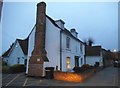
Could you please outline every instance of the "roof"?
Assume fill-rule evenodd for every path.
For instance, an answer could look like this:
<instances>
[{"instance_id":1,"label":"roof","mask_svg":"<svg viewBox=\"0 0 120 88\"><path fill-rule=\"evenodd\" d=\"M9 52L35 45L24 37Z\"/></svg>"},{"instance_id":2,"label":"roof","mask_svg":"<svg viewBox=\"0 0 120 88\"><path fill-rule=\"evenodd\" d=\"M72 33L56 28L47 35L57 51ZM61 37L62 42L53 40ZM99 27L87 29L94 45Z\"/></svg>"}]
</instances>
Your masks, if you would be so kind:
<instances>
[{"instance_id":1,"label":"roof","mask_svg":"<svg viewBox=\"0 0 120 88\"><path fill-rule=\"evenodd\" d=\"M83 42L71 34L71 32L65 28L63 29L58 26L52 18L47 15L46 16L53 24L54 25L60 29L61 29L62 32L65 33L73 38L78 41L84 44L84 42Z\"/></svg>"},{"instance_id":2,"label":"roof","mask_svg":"<svg viewBox=\"0 0 120 88\"><path fill-rule=\"evenodd\" d=\"M28 38L24 40L18 39L17 39L19 43L24 54L27 55L28 51Z\"/></svg>"},{"instance_id":3,"label":"roof","mask_svg":"<svg viewBox=\"0 0 120 88\"><path fill-rule=\"evenodd\" d=\"M28 49L28 38L23 40L21 39L17 39L17 40L19 43L24 54L27 55ZM2 56L3 57L8 57L11 51L12 51L12 47L13 48L15 43L13 43L10 47Z\"/></svg>"},{"instance_id":4,"label":"roof","mask_svg":"<svg viewBox=\"0 0 120 88\"><path fill-rule=\"evenodd\" d=\"M7 57L12 48L14 44L14 42L10 47L2 56L3 57Z\"/></svg>"},{"instance_id":5,"label":"roof","mask_svg":"<svg viewBox=\"0 0 120 88\"><path fill-rule=\"evenodd\" d=\"M85 48L85 52L86 56L100 56L101 50L101 46L86 46Z\"/></svg>"}]
</instances>

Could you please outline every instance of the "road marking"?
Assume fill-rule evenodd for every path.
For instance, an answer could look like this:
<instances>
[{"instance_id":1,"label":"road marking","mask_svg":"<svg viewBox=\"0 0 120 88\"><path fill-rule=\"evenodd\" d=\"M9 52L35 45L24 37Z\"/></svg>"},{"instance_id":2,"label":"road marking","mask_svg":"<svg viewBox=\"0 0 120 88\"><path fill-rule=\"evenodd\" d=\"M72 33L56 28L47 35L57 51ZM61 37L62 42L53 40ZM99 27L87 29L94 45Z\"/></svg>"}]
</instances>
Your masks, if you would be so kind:
<instances>
[{"instance_id":1,"label":"road marking","mask_svg":"<svg viewBox=\"0 0 120 88\"><path fill-rule=\"evenodd\" d=\"M23 86L25 86L28 80L28 78L27 78L24 83Z\"/></svg>"},{"instance_id":2,"label":"road marking","mask_svg":"<svg viewBox=\"0 0 120 88\"><path fill-rule=\"evenodd\" d=\"M13 82L16 78L20 76L20 74L19 74L8 83L5 85L7 86Z\"/></svg>"},{"instance_id":3,"label":"road marking","mask_svg":"<svg viewBox=\"0 0 120 88\"><path fill-rule=\"evenodd\" d=\"M6 77L2 78L2 80L10 76L11 74L7 75Z\"/></svg>"}]
</instances>

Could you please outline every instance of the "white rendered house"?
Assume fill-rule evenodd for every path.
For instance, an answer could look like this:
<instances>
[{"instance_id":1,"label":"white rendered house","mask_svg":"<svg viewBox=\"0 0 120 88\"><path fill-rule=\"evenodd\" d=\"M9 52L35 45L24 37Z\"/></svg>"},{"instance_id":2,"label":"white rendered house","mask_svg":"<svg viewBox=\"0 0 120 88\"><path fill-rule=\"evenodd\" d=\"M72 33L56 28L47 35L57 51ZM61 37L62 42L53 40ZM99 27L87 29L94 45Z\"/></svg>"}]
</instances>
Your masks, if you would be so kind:
<instances>
[{"instance_id":1,"label":"white rendered house","mask_svg":"<svg viewBox=\"0 0 120 88\"><path fill-rule=\"evenodd\" d=\"M16 40L11 46L2 56L3 59L2 60L6 62L8 65L9 66L14 66L12 65L19 64L26 65L27 55L28 49L27 51L28 47L27 49L28 45L28 39L23 40L19 39L16 39Z\"/></svg>"},{"instance_id":2,"label":"white rendered house","mask_svg":"<svg viewBox=\"0 0 120 88\"><path fill-rule=\"evenodd\" d=\"M46 14L46 4L43 2L37 4L37 18L36 23L34 27L28 37L28 50L27 63L26 74L28 74L30 76L44 76L45 74L45 67L53 67L57 69L57 70L66 71L70 71L76 66L80 66L84 64L84 57L85 53L84 49L85 47L84 43L80 40L77 38L78 34L75 29L71 29L70 31L65 28L64 25L65 24L64 21L60 20L55 21L47 15Z\"/></svg>"}]
</instances>

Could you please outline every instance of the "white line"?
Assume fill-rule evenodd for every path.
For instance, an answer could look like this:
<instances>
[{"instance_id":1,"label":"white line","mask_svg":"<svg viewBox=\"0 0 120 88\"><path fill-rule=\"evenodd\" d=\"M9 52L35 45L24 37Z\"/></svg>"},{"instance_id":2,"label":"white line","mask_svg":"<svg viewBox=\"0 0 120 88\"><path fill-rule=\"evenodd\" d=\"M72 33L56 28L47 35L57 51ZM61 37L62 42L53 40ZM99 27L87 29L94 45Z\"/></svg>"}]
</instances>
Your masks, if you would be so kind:
<instances>
[{"instance_id":1,"label":"white line","mask_svg":"<svg viewBox=\"0 0 120 88\"><path fill-rule=\"evenodd\" d=\"M12 74L7 75L6 77L2 78L2 80L6 78Z\"/></svg>"},{"instance_id":2,"label":"white line","mask_svg":"<svg viewBox=\"0 0 120 88\"><path fill-rule=\"evenodd\" d=\"M7 86L11 83L19 76L21 76L19 74L8 83L5 85Z\"/></svg>"},{"instance_id":3,"label":"white line","mask_svg":"<svg viewBox=\"0 0 120 88\"><path fill-rule=\"evenodd\" d=\"M24 83L23 86L25 86L28 80L28 78L27 78Z\"/></svg>"}]
</instances>

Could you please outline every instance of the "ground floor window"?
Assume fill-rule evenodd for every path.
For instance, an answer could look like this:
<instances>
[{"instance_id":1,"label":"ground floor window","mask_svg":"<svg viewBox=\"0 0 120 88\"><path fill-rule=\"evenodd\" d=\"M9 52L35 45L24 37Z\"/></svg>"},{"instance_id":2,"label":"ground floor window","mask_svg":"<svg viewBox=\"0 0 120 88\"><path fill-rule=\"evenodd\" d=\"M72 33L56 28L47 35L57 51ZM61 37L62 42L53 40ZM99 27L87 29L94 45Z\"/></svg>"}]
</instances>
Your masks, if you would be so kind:
<instances>
[{"instance_id":1,"label":"ground floor window","mask_svg":"<svg viewBox=\"0 0 120 88\"><path fill-rule=\"evenodd\" d=\"M27 60L26 58L24 62L25 66L27 65Z\"/></svg>"},{"instance_id":2,"label":"ground floor window","mask_svg":"<svg viewBox=\"0 0 120 88\"><path fill-rule=\"evenodd\" d=\"M67 57L66 60L66 69L69 70L70 70L71 67L70 62L70 57Z\"/></svg>"}]
</instances>

